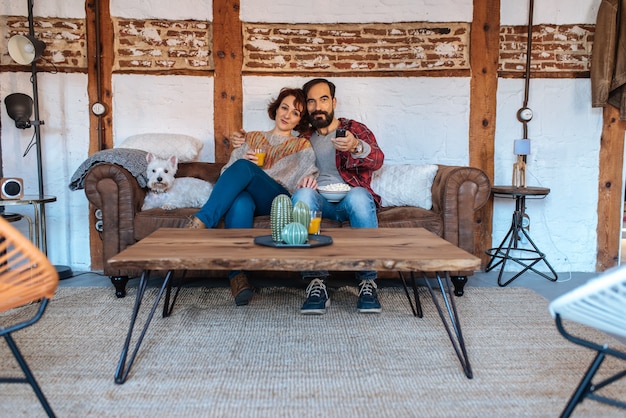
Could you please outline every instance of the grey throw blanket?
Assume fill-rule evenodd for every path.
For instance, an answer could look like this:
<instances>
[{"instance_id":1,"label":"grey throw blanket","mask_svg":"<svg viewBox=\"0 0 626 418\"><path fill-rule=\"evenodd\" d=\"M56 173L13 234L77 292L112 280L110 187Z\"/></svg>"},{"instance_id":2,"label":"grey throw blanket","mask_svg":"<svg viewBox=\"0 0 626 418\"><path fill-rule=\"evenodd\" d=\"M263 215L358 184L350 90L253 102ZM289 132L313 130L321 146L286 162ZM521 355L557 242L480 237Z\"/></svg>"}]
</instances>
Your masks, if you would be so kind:
<instances>
[{"instance_id":1,"label":"grey throw blanket","mask_svg":"<svg viewBox=\"0 0 626 418\"><path fill-rule=\"evenodd\" d=\"M91 167L105 163L112 163L123 167L131 173L137 180L140 187L145 188L147 184L146 170L147 166L146 156L147 152L142 150L132 149L115 148L97 152L91 156L80 165L73 175L69 187L73 191L84 188L84 180L87 173Z\"/></svg>"}]
</instances>

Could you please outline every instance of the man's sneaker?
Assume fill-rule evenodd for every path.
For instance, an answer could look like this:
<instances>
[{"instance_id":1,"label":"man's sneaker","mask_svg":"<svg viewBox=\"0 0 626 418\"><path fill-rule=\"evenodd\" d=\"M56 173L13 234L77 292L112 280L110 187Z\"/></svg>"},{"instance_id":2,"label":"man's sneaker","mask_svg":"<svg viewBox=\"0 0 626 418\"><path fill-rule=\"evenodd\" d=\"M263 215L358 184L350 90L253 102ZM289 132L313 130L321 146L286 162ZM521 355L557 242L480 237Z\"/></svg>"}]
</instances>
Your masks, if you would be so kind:
<instances>
[{"instance_id":1,"label":"man's sneaker","mask_svg":"<svg viewBox=\"0 0 626 418\"><path fill-rule=\"evenodd\" d=\"M330 304L330 300L323 280L316 278L311 281L306 290L307 298L302 306L301 311L302 314L315 314L320 315L325 313L326 309Z\"/></svg>"},{"instance_id":2,"label":"man's sneaker","mask_svg":"<svg viewBox=\"0 0 626 418\"><path fill-rule=\"evenodd\" d=\"M382 310L381 305L378 299L377 294L377 286L374 280L362 280L359 285L359 295L357 305L357 310L362 313L380 313Z\"/></svg>"}]
</instances>

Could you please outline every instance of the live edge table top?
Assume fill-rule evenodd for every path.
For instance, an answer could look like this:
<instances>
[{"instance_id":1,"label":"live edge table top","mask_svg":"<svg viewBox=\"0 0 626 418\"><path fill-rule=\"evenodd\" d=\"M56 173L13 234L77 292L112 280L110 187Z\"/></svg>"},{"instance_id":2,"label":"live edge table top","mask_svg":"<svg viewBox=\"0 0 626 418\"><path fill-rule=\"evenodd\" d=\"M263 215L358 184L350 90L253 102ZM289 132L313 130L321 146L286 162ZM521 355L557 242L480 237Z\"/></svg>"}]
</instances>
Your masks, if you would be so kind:
<instances>
[{"instance_id":1,"label":"live edge table top","mask_svg":"<svg viewBox=\"0 0 626 418\"><path fill-rule=\"evenodd\" d=\"M295 248L276 248L254 244L254 237L271 234L271 230L257 229L206 229L162 228L108 260L116 268L147 270L285 270L290 271L313 270L371 270L439 272L465 270L473 271L480 269L480 259L422 228L388 228L366 229L337 228L323 231L323 235L332 236L333 243L327 246Z\"/></svg>"}]
</instances>

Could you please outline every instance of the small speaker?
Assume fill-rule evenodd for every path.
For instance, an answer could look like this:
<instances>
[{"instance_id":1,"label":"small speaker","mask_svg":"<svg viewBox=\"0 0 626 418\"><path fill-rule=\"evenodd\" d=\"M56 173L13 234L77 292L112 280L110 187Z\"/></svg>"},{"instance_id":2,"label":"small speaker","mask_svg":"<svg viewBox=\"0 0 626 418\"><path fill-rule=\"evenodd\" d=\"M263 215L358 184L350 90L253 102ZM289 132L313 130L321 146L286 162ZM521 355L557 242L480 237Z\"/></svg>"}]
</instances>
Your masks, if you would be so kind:
<instances>
[{"instance_id":1,"label":"small speaker","mask_svg":"<svg viewBox=\"0 0 626 418\"><path fill-rule=\"evenodd\" d=\"M12 200L21 199L24 195L24 189L23 180L20 178L0 178L0 195L1 199L6 200Z\"/></svg>"}]
</instances>

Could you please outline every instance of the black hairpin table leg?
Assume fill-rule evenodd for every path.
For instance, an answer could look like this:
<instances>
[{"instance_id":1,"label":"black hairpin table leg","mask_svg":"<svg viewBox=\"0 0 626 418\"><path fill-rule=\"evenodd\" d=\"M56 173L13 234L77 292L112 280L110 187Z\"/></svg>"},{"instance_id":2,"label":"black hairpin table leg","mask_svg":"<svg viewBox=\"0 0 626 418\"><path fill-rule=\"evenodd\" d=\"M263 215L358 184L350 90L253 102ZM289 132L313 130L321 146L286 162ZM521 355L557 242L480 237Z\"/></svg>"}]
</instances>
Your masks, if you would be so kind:
<instances>
[{"instance_id":1,"label":"black hairpin table leg","mask_svg":"<svg viewBox=\"0 0 626 418\"><path fill-rule=\"evenodd\" d=\"M121 384L125 382L139 350L141 344L158 305L171 279L173 271L168 271L161 287L148 316L141 332L136 342L130 358L128 358L129 349L136 321L151 272L147 270L142 273L131 318L130 325L115 374L115 382Z\"/></svg>"},{"instance_id":2,"label":"black hairpin table leg","mask_svg":"<svg viewBox=\"0 0 626 418\"><path fill-rule=\"evenodd\" d=\"M405 278L402 272L398 272L402 282L405 293L414 316L421 318L423 317L423 313L418 293L416 280L414 272L411 272L412 285L413 293L413 301L411 298Z\"/></svg>"},{"instance_id":3,"label":"black hairpin table leg","mask_svg":"<svg viewBox=\"0 0 626 418\"><path fill-rule=\"evenodd\" d=\"M163 318L170 316L173 310L173 308L179 294L181 288L181 284L177 286L172 298L172 289L174 281L173 278L169 280L166 290L163 308ZM183 270L181 279L180 280L182 284L185 278L187 270Z\"/></svg>"},{"instance_id":4,"label":"black hairpin table leg","mask_svg":"<svg viewBox=\"0 0 626 418\"><path fill-rule=\"evenodd\" d=\"M433 290L430 280L425 273L422 273L433 301L452 344L454 350L460 362L465 374L470 379L474 378L462 333L460 321L458 313L456 309L455 300L452 291L452 286L450 280L449 273L445 271L443 279L440 272L436 272L436 279L441 292L443 301L448 313L449 324L439 303L438 299ZM445 289L443 283L445 280Z\"/></svg>"}]
</instances>

